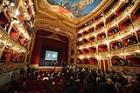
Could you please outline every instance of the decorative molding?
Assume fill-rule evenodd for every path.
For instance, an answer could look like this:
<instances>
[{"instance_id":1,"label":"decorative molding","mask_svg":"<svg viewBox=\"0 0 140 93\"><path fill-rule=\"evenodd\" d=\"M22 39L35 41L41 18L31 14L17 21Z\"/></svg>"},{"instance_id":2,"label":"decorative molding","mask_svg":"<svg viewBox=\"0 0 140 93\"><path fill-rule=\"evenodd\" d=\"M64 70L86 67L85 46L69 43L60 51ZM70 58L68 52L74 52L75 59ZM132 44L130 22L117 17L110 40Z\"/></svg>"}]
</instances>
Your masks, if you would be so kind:
<instances>
[{"instance_id":1,"label":"decorative molding","mask_svg":"<svg viewBox=\"0 0 140 93\"><path fill-rule=\"evenodd\" d=\"M49 18L59 19L63 19L63 21L65 21L69 23L69 24L75 26L73 27L78 27L84 24L86 24L84 23L90 20L94 17L98 15L100 13L102 13L103 9L105 9L106 6L112 2L112 0L103 0L95 9L94 8L92 12L87 15L79 18L74 17L70 18L67 16L66 15L57 13L50 10L47 0L40 0L42 1L35 0L35 4L37 12L36 14L38 15L38 13L43 15L46 16L51 17Z\"/></svg>"},{"instance_id":2,"label":"decorative molding","mask_svg":"<svg viewBox=\"0 0 140 93\"><path fill-rule=\"evenodd\" d=\"M41 29L44 30L59 34L65 36L67 36L70 40L71 41L76 38L76 31L73 31L73 29L66 28L66 27L59 30L60 31L55 31L55 28L57 28L62 27L58 25L60 23L55 22L51 24L50 25L51 21L49 21L41 19L38 19L34 22L36 22L35 27L36 31L41 30ZM57 25L57 27L55 26ZM55 25L54 26L54 24L55 24Z\"/></svg>"},{"instance_id":3,"label":"decorative molding","mask_svg":"<svg viewBox=\"0 0 140 93\"><path fill-rule=\"evenodd\" d=\"M49 5L48 7L47 3L48 5L47 0L43 0L39 1L38 0L34 0L36 9L35 24L35 28L36 26L40 27L45 24L48 25L48 24L52 26L52 27L56 27L62 29L62 30L65 34L65 31L67 35L68 31L71 31L69 32L73 34L69 36L72 37L76 37L76 33L77 27L79 27L84 24L88 21L90 20L96 15L100 13L101 13L104 8L100 8L103 7L107 7L105 6L113 1L111 0L104 0L89 14L85 16L78 18L69 18L66 16L62 14L57 13L50 10L49 9Z\"/></svg>"},{"instance_id":4,"label":"decorative molding","mask_svg":"<svg viewBox=\"0 0 140 93\"><path fill-rule=\"evenodd\" d=\"M61 42L67 44L67 42L61 39L55 34L51 34L50 36L46 36L36 35L40 38L46 38L56 40Z\"/></svg>"}]
</instances>

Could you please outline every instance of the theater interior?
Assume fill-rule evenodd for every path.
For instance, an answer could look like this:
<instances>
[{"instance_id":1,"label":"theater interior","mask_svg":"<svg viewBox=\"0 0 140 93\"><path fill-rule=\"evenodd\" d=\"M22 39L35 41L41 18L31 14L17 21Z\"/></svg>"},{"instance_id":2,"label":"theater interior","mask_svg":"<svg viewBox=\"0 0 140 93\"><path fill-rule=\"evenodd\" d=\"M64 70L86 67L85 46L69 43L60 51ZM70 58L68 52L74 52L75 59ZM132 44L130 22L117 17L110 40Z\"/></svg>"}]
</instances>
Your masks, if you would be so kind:
<instances>
[{"instance_id":1,"label":"theater interior","mask_svg":"<svg viewBox=\"0 0 140 93\"><path fill-rule=\"evenodd\" d=\"M0 0L0 93L140 93L140 0Z\"/></svg>"}]
</instances>

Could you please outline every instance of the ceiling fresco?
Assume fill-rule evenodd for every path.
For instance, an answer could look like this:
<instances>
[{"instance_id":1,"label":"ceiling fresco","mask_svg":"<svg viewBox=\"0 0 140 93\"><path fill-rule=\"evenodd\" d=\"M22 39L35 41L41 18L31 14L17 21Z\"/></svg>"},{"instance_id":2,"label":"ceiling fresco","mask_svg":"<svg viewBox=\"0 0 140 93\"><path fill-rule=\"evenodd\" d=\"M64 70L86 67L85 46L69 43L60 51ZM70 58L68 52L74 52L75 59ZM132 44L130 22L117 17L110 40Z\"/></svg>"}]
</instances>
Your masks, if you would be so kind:
<instances>
[{"instance_id":1,"label":"ceiling fresco","mask_svg":"<svg viewBox=\"0 0 140 93\"><path fill-rule=\"evenodd\" d=\"M97 8L95 7L99 5L98 4L103 0L47 0L49 4L56 5L56 6L60 6L59 9L60 14L61 12L64 13L70 13L74 15L72 16L78 17L76 18L84 16L88 14L94 9Z\"/></svg>"}]
</instances>

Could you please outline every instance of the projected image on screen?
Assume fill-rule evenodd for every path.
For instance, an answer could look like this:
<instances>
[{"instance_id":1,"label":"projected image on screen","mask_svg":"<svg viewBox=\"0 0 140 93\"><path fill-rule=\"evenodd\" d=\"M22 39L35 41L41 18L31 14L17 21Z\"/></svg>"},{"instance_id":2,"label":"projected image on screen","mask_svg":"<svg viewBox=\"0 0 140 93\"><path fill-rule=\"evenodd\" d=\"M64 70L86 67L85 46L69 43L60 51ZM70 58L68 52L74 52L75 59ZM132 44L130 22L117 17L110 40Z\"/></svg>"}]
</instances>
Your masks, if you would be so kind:
<instances>
[{"instance_id":1,"label":"projected image on screen","mask_svg":"<svg viewBox=\"0 0 140 93\"><path fill-rule=\"evenodd\" d=\"M45 60L50 60L57 61L58 53L59 52L51 51L47 50L45 54Z\"/></svg>"}]
</instances>

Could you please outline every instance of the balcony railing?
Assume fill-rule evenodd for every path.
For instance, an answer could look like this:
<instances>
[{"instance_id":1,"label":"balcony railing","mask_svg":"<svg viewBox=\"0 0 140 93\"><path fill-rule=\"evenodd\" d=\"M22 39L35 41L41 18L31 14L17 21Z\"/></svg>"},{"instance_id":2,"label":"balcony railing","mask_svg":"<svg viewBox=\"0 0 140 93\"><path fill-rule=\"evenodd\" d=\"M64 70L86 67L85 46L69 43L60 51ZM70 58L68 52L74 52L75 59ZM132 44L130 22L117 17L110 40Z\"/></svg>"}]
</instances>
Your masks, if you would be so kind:
<instances>
[{"instance_id":1,"label":"balcony railing","mask_svg":"<svg viewBox=\"0 0 140 93\"><path fill-rule=\"evenodd\" d=\"M124 48L124 51L125 53L134 52L138 50L139 50L139 48L140 44L135 44L133 45L129 45L128 47Z\"/></svg>"},{"instance_id":2,"label":"balcony railing","mask_svg":"<svg viewBox=\"0 0 140 93\"><path fill-rule=\"evenodd\" d=\"M96 41L92 42L92 46L99 44L97 43L99 42Z\"/></svg>"},{"instance_id":3,"label":"balcony railing","mask_svg":"<svg viewBox=\"0 0 140 93\"><path fill-rule=\"evenodd\" d=\"M113 20L107 24L107 28L108 30L111 26L112 27L116 25L116 20L115 19Z\"/></svg>"},{"instance_id":4,"label":"balcony railing","mask_svg":"<svg viewBox=\"0 0 140 93\"><path fill-rule=\"evenodd\" d=\"M114 6L112 9L116 10L117 9L122 5L122 4L123 3L118 1ZM111 9L106 13L105 14L106 19L108 17L113 13Z\"/></svg>"},{"instance_id":5,"label":"balcony railing","mask_svg":"<svg viewBox=\"0 0 140 93\"><path fill-rule=\"evenodd\" d=\"M128 33L133 30L133 26L131 25L130 25L124 29L121 31L120 30L120 35L126 35L124 34Z\"/></svg>"},{"instance_id":6,"label":"balcony railing","mask_svg":"<svg viewBox=\"0 0 140 93\"><path fill-rule=\"evenodd\" d=\"M133 6L133 4L130 6L128 8L129 13L132 13L138 6L139 8L139 2L136 2ZM139 0L137 0L137 1L138 1Z\"/></svg>"},{"instance_id":7,"label":"balcony railing","mask_svg":"<svg viewBox=\"0 0 140 93\"><path fill-rule=\"evenodd\" d=\"M118 24L123 21L123 20L128 18L128 16L126 14L127 10L124 10L116 19L118 23Z\"/></svg>"},{"instance_id":8,"label":"balcony railing","mask_svg":"<svg viewBox=\"0 0 140 93\"><path fill-rule=\"evenodd\" d=\"M6 73L17 69L23 68L26 64L24 63L1 63L0 66L0 74Z\"/></svg>"},{"instance_id":9,"label":"balcony railing","mask_svg":"<svg viewBox=\"0 0 140 93\"><path fill-rule=\"evenodd\" d=\"M116 11L122 6L126 3L125 2L121 2L121 1L117 3L116 6L115 8L114 6L114 11Z\"/></svg>"},{"instance_id":10,"label":"balcony railing","mask_svg":"<svg viewBox=\"0 0 140 93\"><path fill-rule=\"evenodd\" d=\"M96 24L96 25L102 21L103 21L103 17L100 18L93 23Z\"/></svg>"},{"instance_id":11,"label":"balcony railing","mask_svg":"<svg viewBox=\"0 0 140 93\"><path fill-rule=\"evenodd\" d=\"M135 19L133 23L132 23L134 26L136 28L140 26L140 16L136 21Z\"/></svg>"},{"instance_id":12,"label":"balcony railing","mask_svg":"<svg viewBox=\"0 0 140 93\"><path fill-rule=\"evenodd\" d=\"M119 35L119 32L115 34L107 37L109 38L107 39L111 40L117 38L115 37L119 37L120 33Z\"/></svg>"},{"instance_id":13,"label":"balcony railing","mask_svg":"<svg viewBox=\"0 0 140 93\"><path fill-rule=\"evenodd\" d=\"M98 45L105 42L106 40L106 38L105 38L101 40L98 40Z\"/></svg>"},{"instance_id":14,"label":"balcony railing","mask_svg":"<svg viewBox=\"0 0 140 93\"><path fill-rule=\"evenodd\" d=\"M104 28L104 26L100 28L93 33L97 33L95 34L102 32L103 32Z\"/></svg>"},{"instance_id":15,"label":"balcony railing","mask_svg":"<svg viewBox=\"0 0 140 93\"><path fill-rule=\"evenodd\" d=\"M139 69L138 71L139 67L135 67L125 66L121 67L123 66L112 66L112 68L111 69L115 71L121 72L122 71L126 71L130 73L134 73L134 72L139 74L140 72L140 71Z\"/></svg>"},{"instance_id":16,"label":"balcony railing","mask_svg":"<svg viewBox=\"0 0 140 93\"><path fill-rule=\"evenodd\" d=\"M8 36L8 33L5 31L4 30L0 25L0 32L2 36L6 36L4 35Z\"/></svg>"},{"instance_id":17,"label":"balcony railing","mask_svg":"<svg viewBox=\"0 0 140 93\"><path fill-rule=\"evenodd\" d=\"M123 53L123 48L120 49L119 47L119 49L115 49L111 51L111 55L114 55Z\"/></svg>"},{"instance_id":18,"label":"balcony railing","mask_svg":"<svg viewBox=\"0 0 140 93\"><path fill-rule=\"evenodd\" d=\"M98 55L99 56L102 58L106 58L110 56L107 56L111 54L110 53L109 51L105 52L99 52Z\"/></svg>"}]
</instances>

